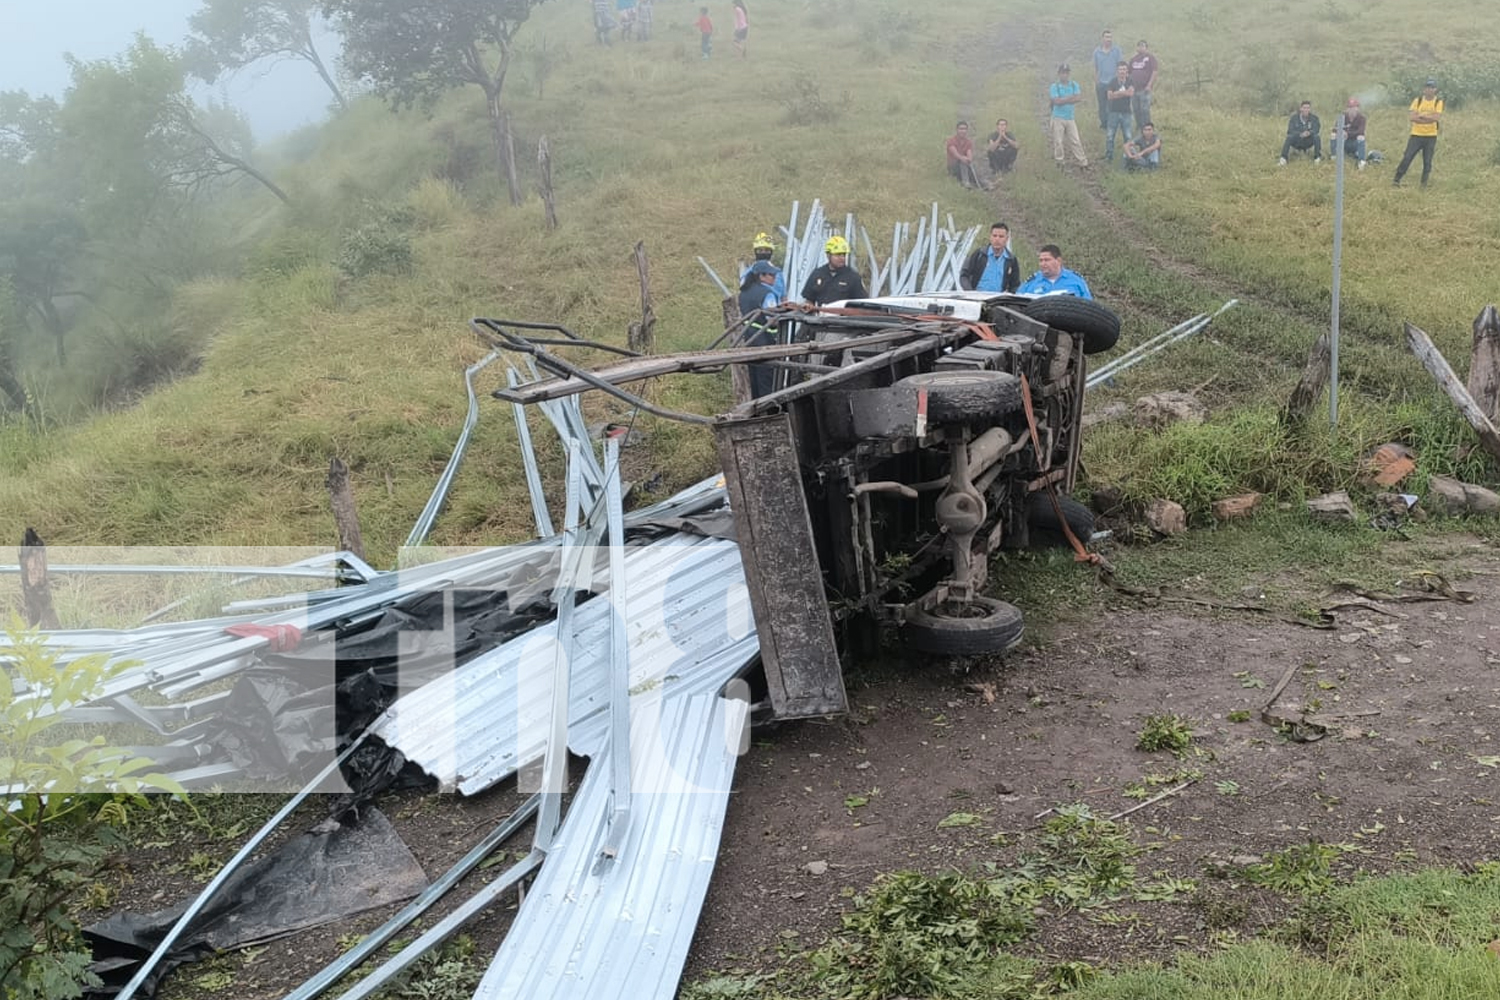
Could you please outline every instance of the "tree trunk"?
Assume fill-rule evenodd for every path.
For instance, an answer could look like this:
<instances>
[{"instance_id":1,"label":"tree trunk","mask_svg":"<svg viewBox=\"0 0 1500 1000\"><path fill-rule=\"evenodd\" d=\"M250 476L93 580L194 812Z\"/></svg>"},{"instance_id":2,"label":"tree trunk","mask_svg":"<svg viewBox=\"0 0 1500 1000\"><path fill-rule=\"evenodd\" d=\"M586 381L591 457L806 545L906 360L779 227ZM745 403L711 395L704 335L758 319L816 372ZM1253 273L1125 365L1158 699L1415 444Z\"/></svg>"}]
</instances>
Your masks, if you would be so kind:
<instances>
[{"instance_id":1,"label":"tree trunk","mask_svg":"<svg viewBox=\"0 0 1500 1000\"><path fill-rule=\"evenodd\" d=\"M1468 392L1481 411L1494 423L1500 416L1500 377L1500 316L1492 303L1486 306L1474 321L1471 363L1467 381Z\"/></svg>"},{"instance_id":2,"label":"tree trunk","mask_svg":"<svg viewBox=\"0 0 1500 1000\"><path fill-rule=\"evenodd\" d=\"M327 483L338 535L338 546L340 550L350 552L362 560L365 558L355 500L349 483L348 468L336 455L330 462Z\"/></svg>"},{"instance_id":3,"label":"tree trunk","mask_svg":"<svg viewBox=\"0 0 1500 1000\"><path fill-rule=\"evenodd\" d=\"M524 199L519 180L515 154L514 139L510 129L510 123L508 113L501 109L500 116L502 144L501 148L510 201L514 207L521 205Z\"/></svg>"},{"instance_id":4,"label":"tree trunk","mask_svg":"<svg viewBox=\"0 0 1500 1000\"><path fill-rule=\"evenodd\" d=\"M54 339L56 357L59 367L67 367L67 357L65 339L66 332L64 323L51 298L43 296L36 301L35 306L42 320L44 327Z\"/></svg>"},{"instance_id":5,"label":"tree trunk","mask_svg":"<svg viewBox=\"0 0 1500 1000\"><path fill-rule=\"evenodd\" d=\"M631 349L643 354L654 354L654 327L656 320L652 303L650 286L649 263L643 241L638 241L634 248L634 255L640 283L642 318L638 325L632 324L632 335L629 345Z\"/></svg>"},{"instance_id":6,"label":"tree trunk","mask_svg":"<svg viewBox=\"0 0 1500 1000\"><path fill-rule=\"evenodd\" d=\"M1500 458L1500 433L1486 414L1482 412L1425 332L1407 322L1405 328L1409 346L1413 352L1422 362L1478 435L1483 446L1493 457Z\"/></svg>"},{"instance_id":7,"label":"tree trunk","mask_svg":"<svg viewBox=\"0 0 1500 1000\"><path fill-rule=\"evenodd\" d=\"M539 190L544 204L544 221L547 230L556 230L559 225L556 213L552 177L550 150L546 135L539 139L537 157L540 176Z\"/></svg>"},{"instance_id":8,"label":"tree trunk","mask_svg":"<svg viewBox=\"0 0 1500 1000\"><path fill-rule=\"evenodd\" d=\"M322 80L332 93L340 109L347 109L347 101L338 85L329 72L314 43L309 30L304 36L305 56L315 69Z\"/></svg>"},{"instance_id":9,"label":"tree trunk","mask_svg":"<svg viewBox=\"0 0 1500 1000\"><path fill-rule=\"evenodd\" d=\"M205 131L193 119L190 109L180 109L182 123L201 139L215 159L251 177L276 196L284 204L290 204L289 198L283 190L266 176L246 161L225 150Z\"/></svg>"},{"instance_id":10,"label":"tree trunk","mask_svg":"<svg viewBox=\"0 0 1500 1000\"><path fill-rule=\"evenodd\" d=\"M19 553L23 610L23 617L28 625L45 629L57 629L61 626L52 601L47 570L45 546L42 540L32 528L28 527L24 532Z\"/></svg>"},{"instance_id":11,"label":"tree trunk","mask_svg":"<svg viewBox=\"0 0 1500 1000\"><path fill-rule=\"evenodd\" d=\"M1329 379L1331 354L1331 334L1325 333L1318 338L1309 354L1303 374L1282 412L1281 418L1283 423L1294 425L1304 423L1312 409L1317 403Z\"/></svg>"}]
</instances>

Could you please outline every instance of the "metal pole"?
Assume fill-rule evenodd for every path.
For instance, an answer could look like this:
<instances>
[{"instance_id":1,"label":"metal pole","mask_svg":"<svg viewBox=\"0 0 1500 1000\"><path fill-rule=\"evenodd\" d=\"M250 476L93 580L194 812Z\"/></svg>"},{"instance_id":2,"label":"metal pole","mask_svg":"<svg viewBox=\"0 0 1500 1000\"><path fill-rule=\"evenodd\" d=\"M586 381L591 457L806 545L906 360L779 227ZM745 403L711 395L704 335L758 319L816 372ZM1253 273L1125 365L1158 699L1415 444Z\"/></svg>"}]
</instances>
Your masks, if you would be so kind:
<instances>
[{"instance_id":1,"label":"metal pole","mask_svg":"<svg viewBox=\"0 0 1500 1000\"><path fill-rule=\"evenodd\" d=\"M1331 293L1332 297L1330 359L1330 427L1336 428L1338 420L1338 397L1341 267L1343 224L1344 163L1344 147L1347 124L1346 115L1341 112L1337 118L1336 131L1334 222Z\"/></svg>"}]
</instances>

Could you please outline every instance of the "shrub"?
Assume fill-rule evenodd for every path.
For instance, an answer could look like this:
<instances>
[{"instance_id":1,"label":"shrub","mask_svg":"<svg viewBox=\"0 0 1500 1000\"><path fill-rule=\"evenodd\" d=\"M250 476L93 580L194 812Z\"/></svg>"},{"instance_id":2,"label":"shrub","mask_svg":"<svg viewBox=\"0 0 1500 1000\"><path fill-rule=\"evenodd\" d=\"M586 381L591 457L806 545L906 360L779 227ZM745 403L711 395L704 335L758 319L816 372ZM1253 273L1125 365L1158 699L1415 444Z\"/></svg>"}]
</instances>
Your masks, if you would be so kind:
<instances>
[{"instance_id":1,"label":"shrub","mask_svg":"<svg viewBox=\"0 0 1500 1000\"><path fill-rule=\"evenodd\" d=\"M409 274L413 268L413 255L408 228L410 220L408 213L393 213L382 218L357 227L346 234L342 241L338 261L339 270L352 279L374 274Z\"/></svg>"},{"instance_id":2,"label":"shrub","mask_svg":"<svg viewBox=\"0 0 1500 1000\"><path fill-rule=\"evenodd\" d=\"M842 117L852 105L852 97L848 91L843 92L837 100L825 99L816 81L804 76L793 78L777 99L784 108L783 122L792 125L807 125L824 124Z\"/></svg>"},{"instance_id":3,"label":"shrub","mask_svg":"<svg viewBox=\"0 0 1500 1000\"><path fill-rule=\"evenodd\" d=\"M25 684L26 694L17 694L10 675L0 682L0 786L47 791L45 795L28 790L12 797L0 814L0 995L9 1000L59 1000L78 996L97 981L87 970L91 955L81 945L78 926L70 911L70 902L88 890L91 876L120 838L118 832L128 821L127 807L148 787L180 793L182 789L164 776L141 774L151 762L105 744L104 737L60 739L61 711L92 697L119 667L112 669L101 654L61 664L61 653L46 646L38 635L13 627L7 631L10 674Z\"/></svg>"}]
</instances>

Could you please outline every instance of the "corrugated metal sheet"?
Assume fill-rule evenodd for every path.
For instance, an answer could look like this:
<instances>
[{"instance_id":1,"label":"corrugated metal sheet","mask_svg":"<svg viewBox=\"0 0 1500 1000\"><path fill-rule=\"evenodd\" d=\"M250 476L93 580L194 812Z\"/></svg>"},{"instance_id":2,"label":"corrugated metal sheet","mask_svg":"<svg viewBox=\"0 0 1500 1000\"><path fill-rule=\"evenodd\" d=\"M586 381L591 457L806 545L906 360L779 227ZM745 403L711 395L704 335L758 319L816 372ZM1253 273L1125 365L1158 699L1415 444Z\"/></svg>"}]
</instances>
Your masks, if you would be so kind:
<instances>
[{"instance_id":1,"label":"corrugated metal sheet","mask_svg":"<svg viewBox=\"0 0 1500 1000\"><path fill-rule=\"evenodd\" d=\"M374 733L447 786L472 795L507 777L525 763L540 757L546 739L556 625L548 622L399 700L375 726ZM684 538L630 550L626 560L626 605L623 615L627 631L632 694L658 690L679 695L717 691L753 660L759 649L737 546L725 540ZM583 602L576 611L569 705L570 747L582 754L594 753L607 733L609 630L615 605L605 595Z\"/></svg>"},{"instance_id":2,"label":"corrugated metal sheet","mask_svg":"<svg viewBox=\"0 0 1500 1000\"><path fill-rule=\"evenodd\" d=\"M708 696L638 700L633 709L631 824L616 861L601 861L600 849L606 839L610 789L608 752L592 760L557 840L475 995L475 1000L666 1000L674 995L714 865L747 709L744 703ZM660 725L648 724L652 701L661 709Z\"/></svg>"}]
</instances>

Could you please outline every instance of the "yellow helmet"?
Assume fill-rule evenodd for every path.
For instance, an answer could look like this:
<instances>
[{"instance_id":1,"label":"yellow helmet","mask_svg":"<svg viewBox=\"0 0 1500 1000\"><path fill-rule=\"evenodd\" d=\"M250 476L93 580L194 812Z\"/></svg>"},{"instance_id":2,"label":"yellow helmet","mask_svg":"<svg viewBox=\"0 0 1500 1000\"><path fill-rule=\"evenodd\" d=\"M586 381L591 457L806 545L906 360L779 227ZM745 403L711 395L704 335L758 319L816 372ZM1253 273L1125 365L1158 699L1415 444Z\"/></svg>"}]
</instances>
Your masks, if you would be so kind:
<instances>
[{"instance_id":1,"label":"yellow helmet","mask_svg":"<svg viewBox=\"0 0 1500 1000\"><path fill-rule=\"evenodd\" d=\"M760 232L754 238L752 245L752 249L757 250L775 250L775 244L770 235L765 232Z\"/></svg>"},{"instance_id":2,"label":"yellow helmet","mask_svg":"<svg viewBox=\"0 0 1500 1000\"><path fill-rule=\"evenodd\" d=\"M850 247L848 242L842 235L834 235L827 240L824 249L826 254L830 255L848 255L850 252Z\"/></svg>"}]
</instances>

